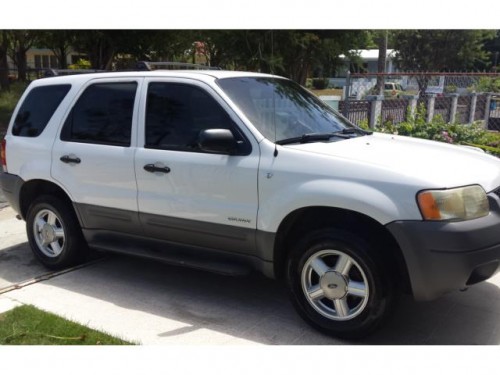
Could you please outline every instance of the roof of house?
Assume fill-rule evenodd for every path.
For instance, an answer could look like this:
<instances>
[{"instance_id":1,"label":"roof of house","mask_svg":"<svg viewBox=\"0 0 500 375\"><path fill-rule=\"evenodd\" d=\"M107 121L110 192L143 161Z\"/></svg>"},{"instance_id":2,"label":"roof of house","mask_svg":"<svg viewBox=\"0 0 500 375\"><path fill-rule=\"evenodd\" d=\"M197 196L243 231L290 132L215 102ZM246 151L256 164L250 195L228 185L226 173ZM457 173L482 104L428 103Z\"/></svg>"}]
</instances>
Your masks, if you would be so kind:
<instances>
[{"instance_id":1,"label":"roof of house","mask_svg":"<svg viewBox=\"0 0 500 375\"><path fill-rule=\"evenodd\" d=\"M374 61L378 60L379 50L377 49L364 49L360 50L354 50L348 51L352 54L357 54L361 59L366 60L374 60ZM390 59L394 57L395 50L391 49L387 49L387 58ZM345 59L346 57L345 55L341 55L339 56L341 59Z\"/></svg>"}]
</instances>

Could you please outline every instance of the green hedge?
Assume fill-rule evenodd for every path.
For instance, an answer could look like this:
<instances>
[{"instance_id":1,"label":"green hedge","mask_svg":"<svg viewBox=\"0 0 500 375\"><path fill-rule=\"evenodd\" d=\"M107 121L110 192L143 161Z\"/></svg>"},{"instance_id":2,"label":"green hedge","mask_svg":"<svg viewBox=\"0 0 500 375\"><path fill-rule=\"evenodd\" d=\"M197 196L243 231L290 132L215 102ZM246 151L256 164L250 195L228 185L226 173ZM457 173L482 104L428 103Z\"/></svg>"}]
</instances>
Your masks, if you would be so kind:
<instances>
[{"instance_id":1,"label":"green hedge","mask_svg":"<svg viewBox=\"0 0 500 375\"><path fill-rule=\"evenodd\" d=\"M469 145L481 148L486 152L494 155L500 157L500 133L487 131L478 123L466 125L462 124L449 124L445 122L441 116L435 116L430 124L426 122L426 110L424 105L419 107L415 116L409 116L407 121L397 124L391 122L387 122L383 124L378 124L375 131L432 140L455 144ZM367 129L368 123L364 123L360 125Z\"/></svg>"}]
</instances>

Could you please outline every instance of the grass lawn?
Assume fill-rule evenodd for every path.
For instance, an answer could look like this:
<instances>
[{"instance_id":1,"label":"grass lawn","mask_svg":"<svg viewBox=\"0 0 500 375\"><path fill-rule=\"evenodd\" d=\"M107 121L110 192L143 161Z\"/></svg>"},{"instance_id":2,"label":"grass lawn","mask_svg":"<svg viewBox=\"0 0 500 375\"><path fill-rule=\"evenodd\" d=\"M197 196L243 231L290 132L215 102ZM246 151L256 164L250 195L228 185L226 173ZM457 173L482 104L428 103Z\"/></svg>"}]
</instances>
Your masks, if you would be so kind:
<instances>
[{"instance_id":1,"label":"grass lawn","mask_svg":"<svg viewBox=\"0 0 500 375\"><path fill-rule=\"evenodd\" d=\"M0 315L0 345L133 345L133 344L98 331L91 329L28 305L23 305Z\"/></svg>"},{"instance_id":2,"label":"grass lawn","mask_svg":"<svg viewBox=\"0 0 500 375\"><path fill-rule=\"evenodd\" d=\"M317 96L333 96L331 95L338 96L342 96L342 89L326 89L318 90L310 88L312 89L308 89Z\"/></svg>"}]
</instances>

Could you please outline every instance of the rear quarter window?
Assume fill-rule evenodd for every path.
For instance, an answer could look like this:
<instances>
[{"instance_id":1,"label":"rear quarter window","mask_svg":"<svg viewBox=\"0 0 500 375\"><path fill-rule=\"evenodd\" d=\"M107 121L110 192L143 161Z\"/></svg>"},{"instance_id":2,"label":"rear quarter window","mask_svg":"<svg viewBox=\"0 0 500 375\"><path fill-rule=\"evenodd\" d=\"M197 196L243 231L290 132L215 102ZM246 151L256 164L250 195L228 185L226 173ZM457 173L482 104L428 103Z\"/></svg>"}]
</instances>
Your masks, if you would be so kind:
<instances>
[{"instance_id":1,"label":"rear quarter window","mask_svg":"<svg viewBox=\"0 0 500 375\"><path fill-rule=\"evenodd\" d=\"M12 134L16 136L31 137L37 137L42 133L56 110L72 86L71 85L57 85L43 86L32 89L27 95L18 112L15 119L12 130Z\"/></svg>"}]
</instances>

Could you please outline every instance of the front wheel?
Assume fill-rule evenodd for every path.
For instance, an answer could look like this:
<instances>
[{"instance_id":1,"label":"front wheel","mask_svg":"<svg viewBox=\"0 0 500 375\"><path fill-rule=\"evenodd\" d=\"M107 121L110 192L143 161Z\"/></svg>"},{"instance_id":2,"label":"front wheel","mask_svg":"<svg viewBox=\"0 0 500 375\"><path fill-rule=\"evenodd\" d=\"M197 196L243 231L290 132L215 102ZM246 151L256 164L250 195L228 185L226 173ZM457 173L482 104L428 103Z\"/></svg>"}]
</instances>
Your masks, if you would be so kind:
<instances>
[{"instance_id":1,"label":"front wheel","mask_svg":"<svg viewBox=\"0 0 500 375\"><path fill-rule=\"evenodd\" d=\"M287 278L293 304L301 316L312 326L325 333L344 338L358 338L368 334L378 327L394 306L395 293L392 281L383 263L376 256L375 251L368 242L353 234L345 231L327 229L314 232L305 236L292 251L288 259Z\"/></svg>"},{"instance_id":2,"label":"front wheel","mask_svg":"<svg viewBox=\"0 0 500 375\"><path fill-rule=\"evenodd\" d=\"M30 206L28 210L26 222L26 227L29 243L33 253L38 260L47 267L53 269L61 269L76 264L83 259L86 249L86 243L84 239L76 216L72 209L63 201L54 196L44 195L36 199Z\"/></svg>"}]
</instances>

